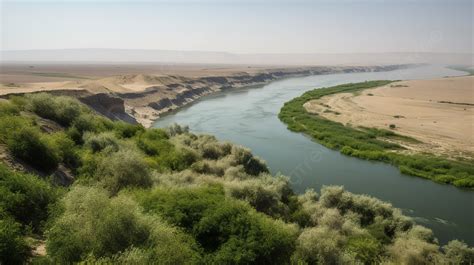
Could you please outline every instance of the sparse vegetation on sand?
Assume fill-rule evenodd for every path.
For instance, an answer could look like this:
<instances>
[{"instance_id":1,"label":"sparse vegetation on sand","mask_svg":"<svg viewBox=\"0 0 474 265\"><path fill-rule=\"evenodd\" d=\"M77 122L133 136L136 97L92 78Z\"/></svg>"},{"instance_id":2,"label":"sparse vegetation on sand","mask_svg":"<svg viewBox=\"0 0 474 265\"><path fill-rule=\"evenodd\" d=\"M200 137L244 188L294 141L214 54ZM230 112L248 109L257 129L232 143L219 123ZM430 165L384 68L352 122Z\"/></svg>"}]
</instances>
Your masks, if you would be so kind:
<instances>
[{"instance_id":1,"label":"sparse vegetation on sand","mask_svg":"<svg viewBox=\"0 0 474 265\"><path fill-rule=\"evenodd\" d=\"M286 102L279 114L279 118L288 125L289 130L305 133L310 136L316 141L329 148L339 150L344 154L364 159L387 162L397 166L402 173L425 178L442 183L452 184L459 187L474 188L474 168L469 161L458 161L447 159L429 154L410 155L397 152L404 148L392 141L388 141L384 139L393 139L409 141L416 141L415 139L396 134L392 130L388 130L362 127L358 128L349 127L337 122L332 121L318 115L308 113L302 105L313 99L318 99L324 96L339 93L354 92L385 85L392 82L382 80L357 83L353 83L331 87L311 90L298 97Z\"/></svg>"},{"instance_id":2,"label":"sparse vegetation on sand","mask_svg":"<svg viewBox=\"0 0 474 265\"><path fill-rule=\"evenodd\" d=\"M7 264L164 264L464 264L474 263L474 250L462 242L455 240L440 248L431 230L418 225L389 204L365 195L355 195L337 186L324 187L318 195L313 189L299 196L293 192L286 177L270 175L265 163L245 148L228 143L217 141L213 136L192 134L185 128L176 125L166 129L145 129L141 126L111 121L97 115L80 103L69 98L39 94L0 101L0 144L3 151L0 163L0 264ZM68 171L74 181L64 186L47 175ZM15 169L15 159L33 168L28 174ZM31 250L37 245L32 243L32 238L46 246L46 253ZM29 157L27 152L17 152L17 141L22 143L20 150L35 150L39 152ZM32 140L30 135L22 131L34 132Z\"/></svg>"}]
</instances>

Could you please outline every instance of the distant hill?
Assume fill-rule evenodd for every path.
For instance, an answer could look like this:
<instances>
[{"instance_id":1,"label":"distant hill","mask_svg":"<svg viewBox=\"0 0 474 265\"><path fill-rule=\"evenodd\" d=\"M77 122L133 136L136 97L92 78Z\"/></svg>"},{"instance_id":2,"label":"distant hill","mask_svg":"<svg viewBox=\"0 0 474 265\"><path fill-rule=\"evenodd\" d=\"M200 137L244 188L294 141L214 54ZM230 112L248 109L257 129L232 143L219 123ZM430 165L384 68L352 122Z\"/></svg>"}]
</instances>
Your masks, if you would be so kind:
<instances>
[{"instance_id":1,"label":"distant hill","mask_svg":"<svg viewBox=\"0 0 474 265\"><path fill-rule=\"evenodd\" d=\"M147 50L121 49L59 49L57 50L8 50L0 52L0 60L11 62L102 62L127 62L131 63L138 62L147 62L154 63L158 62L173 63L225 64L277 65L317 65L340 64L346 65L391 64L424 63L471 65L474 58L472 53L426 53L422 52L402 53L371 53L307 54L240 54L224 52L200 51Z\"/></svg>"}]
</instances>

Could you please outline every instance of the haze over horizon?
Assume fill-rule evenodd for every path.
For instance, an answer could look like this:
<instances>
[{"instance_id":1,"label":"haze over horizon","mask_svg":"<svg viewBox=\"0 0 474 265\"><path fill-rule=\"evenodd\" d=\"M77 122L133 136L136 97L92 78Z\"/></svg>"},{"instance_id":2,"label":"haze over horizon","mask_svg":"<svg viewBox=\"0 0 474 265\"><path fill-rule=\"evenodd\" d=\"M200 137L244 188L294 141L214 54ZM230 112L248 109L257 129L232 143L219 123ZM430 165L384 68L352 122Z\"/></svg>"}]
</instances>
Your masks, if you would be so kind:
<instances>
[{"instance_id":1,"label":"haze over horizon","mask_svg":"<svg viewBox=\"0 0 474 265\"><path fill-rule=\"evenodd\" d=\"M64 1L24 0L3 0L1 6L1 50L85 49L90 48L189 51L213 51L240 54L285 54L358 53L401 53L412 52L435 53L473 53L472 0L447 0L425 1L406 0L393 2L377 0L331 1L322 0L310 1L214 1L197 0L191 1L115 1L111 0L89 1L68 0Z\"/></svg>"}]
</instances>

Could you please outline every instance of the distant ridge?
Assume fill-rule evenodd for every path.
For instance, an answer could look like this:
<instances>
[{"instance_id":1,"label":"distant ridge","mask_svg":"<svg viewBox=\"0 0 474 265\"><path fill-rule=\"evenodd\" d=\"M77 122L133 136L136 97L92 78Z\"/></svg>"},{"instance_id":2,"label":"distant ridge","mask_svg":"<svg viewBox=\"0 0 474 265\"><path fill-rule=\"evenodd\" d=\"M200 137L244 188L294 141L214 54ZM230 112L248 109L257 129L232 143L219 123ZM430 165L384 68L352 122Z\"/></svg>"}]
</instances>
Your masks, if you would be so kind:
<instances>
[{"instance_id":1,"label":"distant ridge","mask_svg":"<svg viewBox=\"0 0 474 265\"><path fill-rule=\"evenodd\" d=\"M241 54L224 52L202 51L147 50L129 49L55 49L53 50L10 50L0 51L0 61L5 62L47 62L104 63L159 63L186 63L209 64L240 64L263 65L322 65L335 64L346 65L401 64L419 63L450 64L471 65L474 58L473 53L429 53L421 52L399 53L343 53L321 54L316 53L306 54Z\"/></svg>"}]
</instances>

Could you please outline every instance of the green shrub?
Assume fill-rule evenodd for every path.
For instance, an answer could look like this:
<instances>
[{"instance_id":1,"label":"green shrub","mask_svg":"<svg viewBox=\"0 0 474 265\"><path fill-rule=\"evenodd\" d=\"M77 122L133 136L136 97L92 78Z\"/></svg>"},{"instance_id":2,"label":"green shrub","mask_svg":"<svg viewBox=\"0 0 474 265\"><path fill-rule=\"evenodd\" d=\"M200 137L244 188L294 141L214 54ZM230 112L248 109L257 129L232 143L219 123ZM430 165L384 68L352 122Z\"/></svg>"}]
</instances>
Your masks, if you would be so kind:
<instances>
[{"instance_id":1,"label":"green shrub","mask_svg":"<svg viewBox=\"0 0 474 265\"><path fill-rule=\"evenodd\" d=\"M97 169L94 173L95 178L101 182L107 189L113 193L115 193L126 187L151 187L151 179L149 170L142 157L140 154L133 150L124 149L110 154L103 157L98 164Z\"/></svg>"},{"instance_id":2,"label":"green shrub","mask_svg":"<svg viewBox=\"0 0 474 265\"><path fill-rule=\"evenodd\" d=\"M143 132L145 130L143 126L138 124L137 125L133 124L131 124L121 121L116 121L113 126L116 133L119 137L124 138L129 138L133 137L139 133Z\"/></svg>"},{"instance_id":3,"label":"green shrub","mask_svg":"<svg viewBox=\"0 0 474 265\"><path fill-rule=\"evenodd\" d=\"M142 191L135 193L137 199L147 212L160 215L171 223L181 227L193 235L206 254L205 263L222 264L250 263L263 264L283 263L288 262L293 249L293 245L296 235L295 228L280 221L275 221L264 215L257 213L250 207L238 201L226 198L223 190L218 186L203 188L186 188L165 190L157 188L151 191Z\"/></svg>"},{"instance_id":4,"label":"green shrub","mask_svg":"<svg viewBox=\"0 0 474 265\"><path fill-rule=\"evenodd\" d=\"M30 254L29 253L30 250L27 244L21 231L21 225L13 220L14 219L2 213L0 213L0 264L21 264L25 263L28 259Z\"/></svg>"},{"instance_id":5,"label":"green shrub","mask_svg":"<svg viewBox=\"0 0 474 265\"><path fill-rule=\"evenodd\" d=\"M345 249L358 260L366 264L375 264L380 262L380 257L383 251L382 245L374 238L371 236L366 236L360 235L362 236L355 236L349 237L346 244Z\"/></svg>"},{"instance_id":6,"label":"green shrub","mask_svg":"<svg viewBox=\"0 0 474 265\"><path fill-rule=\"evenodd\" d=\"M220 264L283 264L288 262L294 248L294 241L296 237L296 229L280 221L276 221L254 211L244 204L236 202L228 202L219 205L215 209L209 210L206 213L193 229L193 233L198 241L204 249L211 252L206 258L209 263Z\"/></svg>"},{"instance_id":7,"label":"green shrub","mask_svg":"<svg viewBox=\"0 0 474 265\"><path fill-rule=\"evenodd\" d=\"M258 158L254 157L250 151L250 150L243 148L234 146L232 149L232 154L234 157L235 161L234 165L243 165L246 173L252 175L256 176L260 174L261 173L265 173L269 172L267 167L265 163L261 160Z\"/></svg>"},{"instance_id":8,"label":"green shrub","mask_svg":"<svg viewBox=\"0 0 474 265\"><path fill-rule=\"evenodd\" d=\"M31 165L39 169L46 171L54 170L57 166L60 160L60 158L54 149L41 134L37 128L31 127L24 127L12 132L7 140L7 146L13 155L27 162Z\"/></svg>"},{"instance_id":9,"label":"green shrub","mask_svg":"<svg viewBox=\"0 0 474 265\"><path fill-rule=\"evenodd\" d=\"M342 261L340 257L342 253L344 242L344 237L337 232L336 230L325 227L317 227L313 228L308 228L303 230L296 242L296 249L291 260L297 260L301 262L305 262L307 264L340 264Z\"/></svg>"},{"instance_id":10,"label":"green shrub","mask_svg":"<svg viewBox=\"0 0 474 265\"><path fill-rule=\"evenodd\" d=\"M164 130L157 129L149 129L144 132L138 136L137 141L137 146L144 152L148 155L152 156L156 156L162 154L167 154L173 149L173 145L168 141L168 137Z\"/></svg>"},{"instance_id":11,"label":"green shrub","mask_svg":"<svg viewBox=\"0 0 474 265\"><path fill-rule=\"evenodd\" d=\"M461 187L471 188L474 188L474 177L471 176L471 177L460 179L451 182L456 186Z\"/></svg>"},{"instance_id":12,"label":"green shrub","mask_svg":"<svg viewBox=\"0 0 474 265\"><path fill-rule=\"evenodd\" d=\"M470 248L464 243L460 241L456 240L451 240L447 245L443 247L443 249L446 255L447 263L452 264L469 265L474 263L474 248Z\"/></svg>"},{"instance_id":13,"label":"green shrub","mask_svg":"<svg viewBox=\"0 0 474 265\"><path fill-rule=\"evenodd\" d=\"M29 94L25 96L27 100L27 108L31 111L44 118L53 120L64 126L68 126L72 124L79 116L82 113L90 112L90 110L75 99L68 97L60 96L54 97L49 94L45 93L39 93L37 94Z\"/></svg>"},{"instance_id":14,"label":"green shrub","mask_svg":"<svg viewBox=\"0 0 474 265\"><path fill-rule=\"evenodd\" d=\"M112 122L102 117L93 114L87 113L82 113L74 120L70 128L69 127L71 138L77 143L82 143L82 137L85 132L103 132L108 129L112 128L113 124Z\"/></svg>"},{"instance_id":15,"label":"green shrub","mask_svg":"<svg viewBox=\"0 0 474 265\"><path fill-rule=\"evenodd\" d=\"M0 163L0 210L12 216L19 222L24 225L31 225L34 231L37 232L41 230L41 226L48 216L48 207L58 199L59 195L59 190L53 187L47 182L35 176L28 174L14 172Z\"/></svg>"},{"instance_id":16,"label":"green shrub","mask_svg":"<svg viewBox=\"0 0 474 265\"><path fill-rule=\"evenodd\" d=\"M119 148L119 144L118 140L112 132L105 132L97 134L86 132L83 136L84 146L90 148L93 152L97 152L101 151L107 147L112 148L110 149L117 152Z\"/></svg>"},{"instance_id":17,"label":"green shrub","mask_svg":"<svg viewBox=\"0 0 474 265\"><path fill-rule=\"evenodd\" d=\"M156 218L142 214L138 206L130 199L124 196L109 198L106 191L98 188L89 188L76 186L63 198L57 209L59 213L47 233L47 247L48 253L56 263L71 263L89 258L98 259L105 257L126 261L133 253L129 252L133 248L139 248L143 255L149 255L150 259L166 261L167 264L176 264L188 260L196 260L198 256L194 249L192 240L173 228ZM146 257L134 256L141 260Z\"/></svg>"},{"instance_id":18,"label":"green shrub","mask_svg":"<svg viewBox=\"0 0 474 265\"><path fill-rule=\"evenodd\" d=\"M164 154L160 155L157 159L157 163L163 167L164 167L168 168L172 170L181 171L190 167L193 163L197 161L198 157L197 156L194 152L184 149L180 149L182 150L174 150L166 154Z\"/></svg>"},{"instance_id":19,"label":"green shrub","mask_svg":"<svg viewBox=\"0 0 474 265\"><path fill-rule=\"evenodd\" d=\"M64 163L68 167L74 169L80 166L81 163L79 155L79 147L75 145L74 141L64 132L56 132L56 133L49 135L46 137L49 143L56 152L56 156L60 158L60 161Z\"/></svg>"},{"instance_id":20,"label":"green shrub","mask_svg":"<svg viewBox=\"0 0 474 265\"><path fill-rule=\"evenodd\" d=\"M19 111L19 107L7 101L0 101L0 116L14 115L18 115L20 110Z\"/></svg>"}]
</instances>

